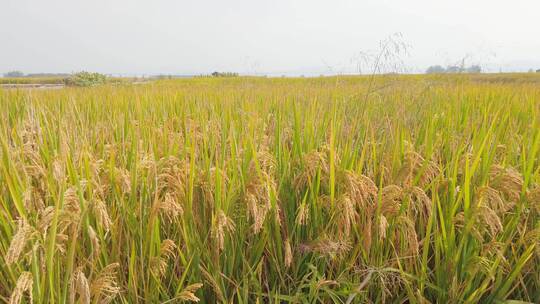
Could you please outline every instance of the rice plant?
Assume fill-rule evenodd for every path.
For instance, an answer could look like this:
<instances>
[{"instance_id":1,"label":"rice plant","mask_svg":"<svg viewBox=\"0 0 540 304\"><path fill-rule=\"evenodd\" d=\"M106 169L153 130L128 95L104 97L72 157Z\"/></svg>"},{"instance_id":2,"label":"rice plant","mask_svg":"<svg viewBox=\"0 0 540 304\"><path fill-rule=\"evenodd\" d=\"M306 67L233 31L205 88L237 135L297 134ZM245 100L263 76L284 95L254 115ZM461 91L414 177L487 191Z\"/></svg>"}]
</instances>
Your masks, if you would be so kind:
<instances>
[{"instance_id":1,"label":"rice plant","mask_svg":"<svg viewBox=\"0 0 540 304\"><path fill-rule=\"evenodd\" d=\"M0 90L0 303L13 303L341 303L495 303L510 300L540 303L540 82L538 76L431 76L341 77L293 79L237 78L202 78L159 81L141 86L103 86L54 90Z\"/></svg>"}]
</instances>

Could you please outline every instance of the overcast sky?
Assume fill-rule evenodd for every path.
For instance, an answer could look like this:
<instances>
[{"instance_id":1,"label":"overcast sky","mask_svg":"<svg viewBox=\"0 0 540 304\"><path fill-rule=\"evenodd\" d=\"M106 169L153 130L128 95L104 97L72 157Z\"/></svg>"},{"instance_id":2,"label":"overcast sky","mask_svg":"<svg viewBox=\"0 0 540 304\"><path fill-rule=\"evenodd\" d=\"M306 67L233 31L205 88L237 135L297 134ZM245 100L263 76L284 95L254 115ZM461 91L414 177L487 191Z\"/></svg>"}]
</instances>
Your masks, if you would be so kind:
<instances>
[{"instance_id":1,"label":"overcast sky","mask_svg":"<svg viewBox=\"0 0 540 304\"><path fill-rule=\"evenodd\" d=\"M411 72L421 71L433 64L450 65L465 57L467 64L479 64L489 71L525 71L531 68L540 69L540 0L461 0L445 1L423 0L365 0L270 0L266 1L248 0L88 0L0 0L0 73L12 70L20 70L28 73L43 72L69 72L85 70L107 73L136 74L155 74L159 73L192 74L207 73L215 70L280 75L348 73L356 70L358 55L367 52L376 53L381 40L395 33L402 33L401 40L408 44L408 54L402 55L404 69Z\"/></svg>"}]
</instances>

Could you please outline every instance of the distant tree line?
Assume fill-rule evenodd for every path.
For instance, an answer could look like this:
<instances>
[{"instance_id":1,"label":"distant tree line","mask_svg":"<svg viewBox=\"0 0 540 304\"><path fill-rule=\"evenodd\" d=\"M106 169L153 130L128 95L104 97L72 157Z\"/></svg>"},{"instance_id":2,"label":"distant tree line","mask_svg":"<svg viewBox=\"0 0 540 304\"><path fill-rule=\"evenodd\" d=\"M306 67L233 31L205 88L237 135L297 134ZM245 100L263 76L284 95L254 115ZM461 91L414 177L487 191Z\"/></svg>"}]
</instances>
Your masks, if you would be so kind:
<instances>
[{"instance_id":1,"label":"distant tree line","mask_svg":"<svg viewBox=\"0 0 540 304\"><path fill-rule=\"evenodd\" d=\"M3 76L7 78L12 78L23 77L26 75L23 72L19 71L9 71L11 72L4 73Z\"/></svg>"},{"instance_id":2,"label":"distant tree line","mask_svg":"<svg viewBox=\"0 0 540 304\"><path fill-rule=\"evenodd\" d=\"M61 77L67 77L71 74L61 73L32 73L26 74L21 71L10 71L8 72L3 74L4 77L9 78L15 78L28 77L33 78L31 77L38 78Z\"/></svg>"},{"instance_id":3,"label":"distant tree line","mask_svg":"<svg viewBox=\"0 0 540 304\"><path fill-rule=\"evenodd\" d=\"M218 72L216 71L212 73L211 76L216 77L238 77L239 75L238 73L228 72Z\"/></svg>"},{"instance_id":4,"label":"distant tree line","mask_svg":"<svg viewBox=\"0 0 540 304\"><path fill-rule=\"evenodd\" d=\"M482 72L482 68L478 65L472 65L468 67L452 65L445 68L439 65L433 65L435 66L430 66L426 71L427 74L441 74L448 73L452 74L457 73L480 73Z\"/></svg>"}]
</instances>

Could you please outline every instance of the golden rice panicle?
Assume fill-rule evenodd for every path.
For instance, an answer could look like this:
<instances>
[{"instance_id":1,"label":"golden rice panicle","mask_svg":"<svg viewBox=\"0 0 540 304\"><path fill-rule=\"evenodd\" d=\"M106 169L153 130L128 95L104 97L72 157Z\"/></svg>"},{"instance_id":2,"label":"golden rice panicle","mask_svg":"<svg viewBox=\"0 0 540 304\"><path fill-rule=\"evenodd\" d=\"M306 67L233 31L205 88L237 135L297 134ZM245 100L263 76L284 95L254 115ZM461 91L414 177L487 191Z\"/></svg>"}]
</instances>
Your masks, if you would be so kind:
<instances>
[{"instance_id":1,"label":"golden rice panicle","mask_svg":"<svg viewBox=\"0 0 540 304\"><path fill-rule=\"evenodd\" d=\"M33 227L29 225L27 221L23 219L18 219L18 226L16 234L13 237L11 241L7 252L5 256L5 261L8 266L16 263L19 259L29 241L31 240L35 231Z\"/></svg>"},{"instance_id":2,"label":"golden rice panicle","mask_svg":"<svg viewBox=\"0 0 540 304\"><path fill-rule=\"evenodd\" d=\"M173 240L167 239L163 241L160 247L160 255L164 257L172 259L175 258L176 254L175 250L177 249L177 246Z\"/></svg>"},{"instance_id":3,"label":"golden rice panicle","mask_svg":"<svg viewBox=\"0 0 540 304\"><path fill-rule=\"evenodd\" d=\"M337 202L337 206L339 211L339 217L337 220L337 224L338 228L343 235L347 237L350 235L352 227L356 225L356 220L358 215L355 208L354 204L348 195L342 195Z\"/></svg>"},{"instance_id":4,"label":"golden rice panicle","mask_svg":"<svg viewBox=\"0 0 540 304\"><path fill-rule=\"evenodd\" d=\"M371 216L368 216L362 228L363 236L363 241L362 243L365 250L369 252L371 248L372 242L372 234L373 232L372 227L373 223L372 218Z\"/></svg>"},{"instance_id":5,"label":"golden rice panicle","mask_svg":"<svg viewBox=\"0 0 540 304\"><path fill-rule=\"evenodd\" d=\"M70 285L69 302L70 304L75 303L78 294L78 302L83 304L87 304L91 303L90 287L87 279L85 275L82 270L82 267L78 267L72 275Z\"/></svg>"},{"instance_id":6,"label":"golden rice panicle","mask_svg":"<svg viewBox=\"0 0 540 304\"><path fill-rule=\"evenodd\" d=\"M212 225L211 232L211 236L216 244L218 251L224 250L225 240L225 233L233 233L235 229L235 225L233 220L226 215L223 210L219 210Z\"/></svg>"},{"instance_id":7,"label":"golden rice panicle","mask_svg":"<svg viewBox=\"0 0 540 304\"><path fill-rule=\"evenodd\" d=\"M401 204L403 199L404 193L403 189L399 186L395 185L389 185L382 188L381 203L380 210L383 215L388 216L393 216L397 215L401 207Z\"/></svg>"},{"instance_id":8,"label":"golden rice panicle","mask_svg":"<svg viewBox=\"0 0 540 304\"><path fill-rule=\"evenodd\" d=\"M23 272L19 277L16 283L16 285L9 299L9 304L17 304L21 303L25 292L28 293L29 303L33 303L33 278L32 273L28 272Z\"/></svg>"},{"instance_id":9,"label":"golden rice panicle","mask_svg":"<svg viewBox=\"0 0 540 304\"><path fill-rule=\"evenodd\" d=\"M290 240L291 239L287 238L284 243L284 261L285 267L289 268L291 266L293 259L292 250Z\"/></svg>"},{"instance_id":10,"label":"golden rice panicle","mask_svg":"<svg viewBox=\"0 0 540 304\"><path fill-rule=\"evenodd\" d=\"M351 244L349 240L337 238L333 238L323 235L315 241L311 243L303 246L306 250L326 256L332 259L340 258L346 255L352 248Z\"/></svg>"},{"instance_id":11,"label":"golden rice panicle","mask_svg":"<svg viewBox=\"0 0 540 304\"><path fill-rule=\"evenodd\" d=\"M478 199L478 203L485 204L500 215L503 214L514 206L515 202L506 201L504 200L501 192L495 189L488 186L478 188L477 193Z\"/></svg>"},{"instance_id":12,"label":"golden rice panicle","mask_svg":"<svg viewBox=\"0 0 540 304\"><path fill-rule=\"evenodd\" d=\"M186 286L178 296L178 298L182 301L195 302L199 302L200 300L196 295L195 297L195 292L203 286L203 284L201 283L197 283Z\"/></svg>"},{"instance_id":13,"label":"golden rice panicle","mask_svg":"<svg viewBox=\"0 0 540 304\"><path fill-rule=\"evenodd\" d=\"M59 228L61 232L63 232L68 229L71 229L71 232L78 231L81 221L81 209L79 197L77 191L74 187L69 187L64 193L64 202L61 215Z\"/></svg>"},{"instance_id":14,"label":"golden rice panicle","mask_svg":"<svg viewBox=\"0 0 540 304\"><path fill-rule=\"evenodd\" d=\"M177 247L175 243L171 239L167 239L162 242L159 252L159 255L151 258L150 263L151 270L156 276L160 277L164 276L166 272L169 265L169 260L176 257L176 252Z\"/></svg>"},{"instance_id":15,"label":"golden rice panicle","mask_svg":"<svg viewBox=\"0 0 540 304\"><path fill-rule=\"evenodd\" d=\"M102 269L97 275L95 279L91 281L90 288L90 293L93 300L99 303L109 303L120 293L121 289L117 283L117 271L119 267L119 263L112 263Z\"/></svg>"},{"instance_id":16,"label":"golden rice panicle","mask_svg":"<svg viewBox=\"0 0 540 304\"><path fill-rule=\"evenodd\" d=\"M409 217L403 215L397 217L396 222L397 229L396 234L396 244L399 244L406 249L406 251L401 254L417 256L419 252L419 246L418 237L414 223Z\"/></svg>"},{"instance_id":17,"label":"golden rice panicle","mask_svg":"<svg viewBox=\"0 0 540 304\"><path fill-rule=\"evenodd\" d=\"M487 231L491 238L495 238L498 233L502 232L503 228L502 222L496 212L487 206L481 206L477 212L478 218L487 230Z\"/></svg>"},{"instance_id":18,"label":"golden rice panicle","mask_svg":"<svg viewBox=\"0 0 540 304\"><path fill-rule=\"evenodd\" d=\"M65 167L64 163L60 160L59 159L55 159L52 164L52 174L56 181L60 182L64 182L66 179Z\"/></svg>"},{"instance_id":19,"label":"golden rice panicle","mask_svg":"<svg viewBox=\"0 0 540 304\"><path fill-rule=\"evenodd\" d=\"M274 157L271 153L266 150L262 150L257 152L257 160L260 170L267 173L270 176L274 176L277 167L277 163Z\"/></svg>"},{"instance_id":20,"label":"golden rice panicle","mask_svg":"<svg viewBox=\"0 0 540 304\"><path fill-rule=\"evenodd\" d=\"M253 221L253 230L255 234L259 233L263 227L266 216L270 208L270 200L266 193L267 189L263 185L251 183L246 189L246 193L244 198L247 204L249 214Z\"/></svg>"},{"instance_id":21,"label":"golden rice panicle","mask_svg":"<svg viewBox=\"0 0 540 304\"><path fill-rule=\"evenodd\" d=\"M513 168L505 168L499 165L495 165L490 168L489 176L490 178L490 186L495 189L501 192L506 202L514 204L519 200L521 195L523 184L523 177L518 171Z\"/></svg>"},{"instance_id":22,"label":"golden rice panicle","mask_svg":"<svg viewBox=\"0 0 540 304\"><path fill-rule=\"evenodd\" d=\"M309 220L309 208L305 202L303 202L298 206L297 210L296 215L297 213L295 220L296 224L301 226L305 226L308 224Z\"/></svg>"},{"instance_id":23,"label":"golden rice panicle","mask_svg":"<svg viewBox=\"0 0 540 304\"><path fill-rule=\"evenodd\" d=\"M376 199L378 193L378 189L374 182L368 177L364 175L357 174L351 171L345 170L341 175L340 184L343 188L343 192L347 194L354 203L357 206L361 209L367 209L365 210L373 209L373 205Z\"/></svg>"},{"instance_id":24,"label":"golden rice panicle","mask_svg":"<svg viewBox=\"0 0 540 304\"><path fill-rule=\"evenodd\" d=\"M112 221L108 212L107 209L106 205L103 200L97 198L91 203L93 213L97 223L100 226L107 232L109 232L111 228L112 224Z\"/></svg>"},{"instance_id":25,"label":"golden rice panicle","mask_svg":"<svg viewBox=\"0 0 540 304\"><path fill-rule=\"evenodd\" d=\"M485 236L489 236L491 240L495 239L498 234L503 231L503 225L501 220L497 213L488 206L486 205L481 205L479 206L474 206L473 213L470 219L474 224L471 225L470 232L474 238L482 242L485 240ZM466 219L464 212L460 212L454 217L454 221L455 225L459 228L464 228Z\"/></svg>"},{"instance_id":26,"label":"golden rice panicle","mask_svg":"<svg viewBox=\"0 0 540 304\"><path fill-rule=\"evenodd\" d=\"M222 188L226 188L228 184L228 178L226 172L216 167L211 167L210 169L201 173L198 177L197 185L200 190L205 203L213 208L215 203L214 194L216 190L216 179L218 176L221 180L222 184L220 185Z\"/></svg>"},{"instance_id":27,"label":"golden rice panicle","mask_svg":"<svg viewBox=\"0 0 540 304\"><path fill-rule=\"evenodd\" d=\"M326 184L329 177L329 173L330 169L328 158L326 154L322 152L317 151L313 151L304 155L302 161L302 166L298 175L297 174L293 181L293 185L297 193L301 193L315 178L318 173L320 173L321 183Z\"/></svg>"},{"instance_id":28,"label":"golden rice panicle","mask_svg":"<svg viewBox=\"0 0 540 304\"><path fill-rule=\"evenodd\" d=\"M249 215L253 221L253 225L252 227L255 234L258 234L261 230L266 219L267 214L270 210L272 197L276 192L276 183L274 178L271 174L261 169L257 170L254 160L251 162L248 178L249 179L245 189L244 197Z\"/></svg>"},{"instance_id":29,"label":"golden rice panicle","mask_svg":"<svg viewBox=\"0 0 540 304\"><path fill-rule=\"evenodd\" d=\"M116 168L115 172L116 182L120 187L121 191L126 195L130 194L132 191L131 173L126 169L124 168Z\"/></svg>"},{"instance_id":30,"label":"golden rice panicle","mask_svg":"<svg viewBox=\"0 0 540 304\"><path fill-rule=\"evenodd\" d=\"M167 192L162 200L157 200L154 204L152 212L161 216L165 218L170 222L172 222L180 217L184 212L182 205L178 202L174 195L168 192Z\"/></svg>"},{"instance_id":31,"label":"golden rice panicle","mask_svg":"<svg viewBox=\"0 0 540 304\"><path fill-rule=\"evenodd\" d=\"M433 161L427 160L418 153L410 149L405 155L405 161L403 166L400 172L398 177L403 186L408 187L413 186L414 180L418 177L418 187L424 188L428 186L435 178L441 174L441 170L437 164Z\"/></svg>"},{"instance_id":32,"label":"golden rice panicle","mask_svg":"<svg viewBox=\"0 0 540 304\"><path fill-rule=\"evenodd\" d=\"M424 190L421 187L414 186L406 190L409 199L408 210L411 217L421 219L421 223L427 223L428 218L431 213L433 205L431 200Z\"/></svg>"},{"instance_id":33,"label":"golden rice panicle","mask_svg":"<svg viewBox=\"0 0 540 304\"><path fill-rule=\"evenodd\" d=\"M199 266L199 268L201 272L205 279L205 282L209 284L212 289L219 302L226 302L226 300L222 290L220 286L214 277L206 270L201 266ZM192 290L191 293L195 293ZM198 288L202 287L202 285Z\"/></svg>"},{"instance_id":34,"label":"golden rice panicle","mask_svg":"<svg viewBox=\"0 0 540 304\"><path fill-rule=\"evenodd\" d=\"M92 255L95 259L96 258L99 256L100 250L100 242L96 232L95 231L92 227L93 226L88 225L88 236L92 244Z\"/></svg>"},{"instance_id":35,"label":"golden rice panicle","mask_svg":"<svg viewBox=\"0 0 540 304\"><path fill-rule=\"evenodd\" d=\"M528 193L527 196L527 200L531 209L535 211L537 215L540 215L540 185L536 183Z\"/></svg>"},{"instance_id":36,"label":"golden rice panicle","mask_svg":"<svg viewBox=\"0 0 540 304\"><path fill-rule=\"evenodd\" d=\"M23 204L26 209L30 212L40 211L44 209L45 207L44 198L43 196L38 189L31 185L27 185L27 187L23 194Z\"/></svg>"},{"instance_id":37,"label":"golden rice panicle","mask_svg":"<svg viewBox=\"0 0 540 304\"><path fill-rule=\"evenodd\" d=\"M188 183L188 177L190 170L188 163L173 156L169 156L160 159L157 164L158 168L158 177L157 175L158 188L160 192L167 192L174 196L179 201L183 201L186 193L186 186Z\"/></svg>"},{"instance_id":38,"label":"golden rice panicle","mask_svg":"<svg viewBox=\"0 0 540 304\"><path fill-rule=\"evenodd\" d=\"M389 224L387 218L383 215L382 214L379 218L379 226L378 228L379 238L382 240L386 239L387 232Z\"/></svg>"}]
</instances>

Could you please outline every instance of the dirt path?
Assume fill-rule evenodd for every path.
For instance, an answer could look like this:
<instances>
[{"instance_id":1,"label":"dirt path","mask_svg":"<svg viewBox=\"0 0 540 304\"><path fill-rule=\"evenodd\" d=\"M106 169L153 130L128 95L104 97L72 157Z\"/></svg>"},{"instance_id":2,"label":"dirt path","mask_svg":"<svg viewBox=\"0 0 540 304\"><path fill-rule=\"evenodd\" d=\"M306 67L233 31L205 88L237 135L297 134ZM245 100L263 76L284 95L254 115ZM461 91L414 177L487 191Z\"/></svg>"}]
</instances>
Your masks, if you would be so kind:
<instances>
[{"instance_id":1,"label":"dirt path","mask_svg":"<svg viewBox=\"0 0 540 304\"><path fill-rule=\"evenodd\" d=\"M63 84L0 84L0 88L5 89L60 89L65 87L65 85Z\"/></svg>"}]
</instances>

